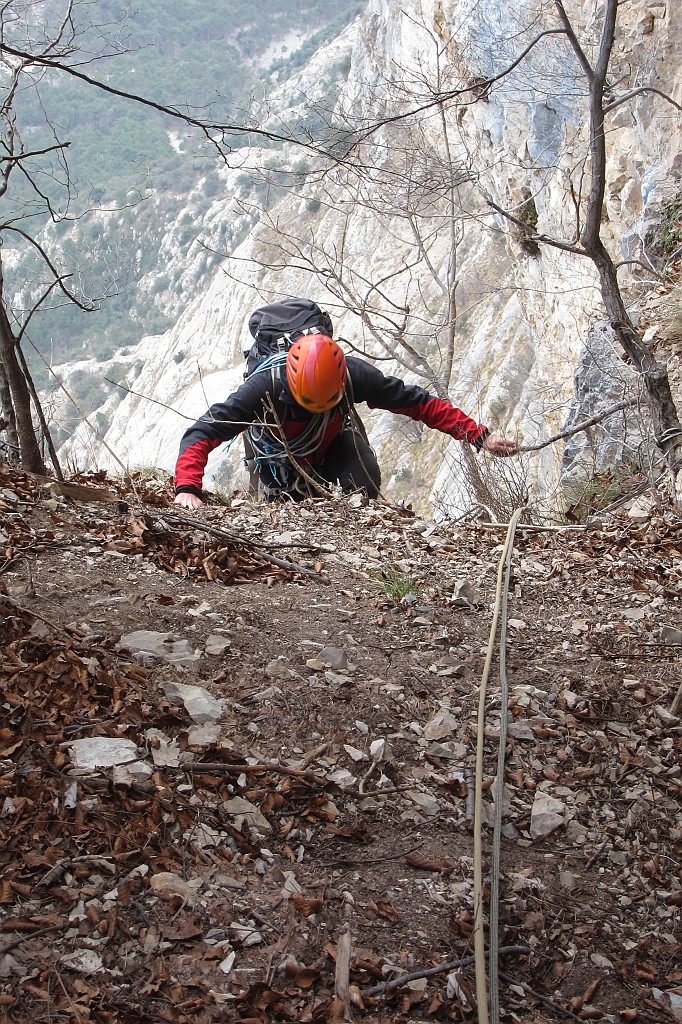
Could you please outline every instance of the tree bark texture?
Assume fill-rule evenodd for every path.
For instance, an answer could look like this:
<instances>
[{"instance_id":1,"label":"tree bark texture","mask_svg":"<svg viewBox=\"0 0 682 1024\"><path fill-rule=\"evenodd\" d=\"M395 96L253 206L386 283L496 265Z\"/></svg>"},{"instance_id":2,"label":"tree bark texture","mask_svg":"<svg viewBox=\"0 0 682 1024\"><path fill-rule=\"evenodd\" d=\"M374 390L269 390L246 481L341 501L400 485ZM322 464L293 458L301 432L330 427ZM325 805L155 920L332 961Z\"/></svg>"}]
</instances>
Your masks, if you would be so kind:
<instances>
[{"instance_id":1,"label":"tree bark texture","mask_svg":"<svg viewBox=\"0 0 682 1024\"><path fill-rule=\"evenodd\" d=\"M18 462L19 458L19 442L14 411L9 384L2 359L0 357L0 404L2 411L2 425L0 429L6 433L9 461Z\"/></svg>"},{"instance_id":2,"label":"tree bark texture","mask_svg":"<svg viewBox=\"0 0 682 1024\"><path fill-rule=\"evenodd\" d=\"M579 239L585 254L593 263L599 274L601 295L609 321L625 354L642 376L651 410L656 442L666 458L669 468L675 472L676 450L682 443L682 428L671 390L666 367L660 363L638 333L626 309L617 277L616 267L601 238L601 225L607 177L607 166L604 93L617 23L618 0L606 0L596 64L592 67L574 32L560 0L555 0L555 5L572 47L587 79L589 91L590 143L590 186L584 225Z\"/></svg>"},{"instance_id":3,"label":"tree bark texture","mask_svg":"<svg viewBox=\"0 0 682 1024\"><path fill-rule=\"evenodd\" d=\"M11 402L14 412L19 449L21 467L30 472L45 474L46 470L32 419L30 394L27 382L17 358L16 339L7 315L4 302L2 265L0 257L0 358L2 362L11 397Z\"/></svg>"}]
</instances>

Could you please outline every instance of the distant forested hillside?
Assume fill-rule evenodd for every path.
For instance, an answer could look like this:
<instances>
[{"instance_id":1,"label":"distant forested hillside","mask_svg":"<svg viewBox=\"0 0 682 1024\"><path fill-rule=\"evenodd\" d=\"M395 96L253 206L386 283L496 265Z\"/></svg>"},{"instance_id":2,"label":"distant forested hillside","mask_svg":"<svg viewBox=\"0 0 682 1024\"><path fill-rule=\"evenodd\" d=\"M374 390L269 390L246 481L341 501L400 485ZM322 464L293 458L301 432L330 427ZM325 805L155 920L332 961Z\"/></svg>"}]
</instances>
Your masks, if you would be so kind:
<instances>
[{"instance_id":1,"label":"distant forested hillside","mask_svg":"<svg viewBox=\"0 0 682 1024\"><path fill-rule=\"evenodd\" d=\"M185 199L201 178L203 211L221 188L217 162L200 137L169 117L113 97L59 71L47 71L19 92L15 104L19 126L35 151L59 139L70 143L66 152L71 189L65 190L66 171L54 155L34 164L34 183L16 174L0 206L0 219L28 224L33 235L42 227L46 247L83 295L97 300L109 294L98 312L85 314L52 294L31 321L30 337L53 363L90 356L105 360L119 347L168 328L177 314L164 299L164 291L173 287L172 266L159 279L157 294L137 292L137 281L157 268L165 226L185 216L185 227L178 232L179 246L190 245L197 234L191 229L202 209L185 209ZM222 122L249 124L250 111L264 109L270 90L304 65L321 45L337 36L366 6L366 0L258 0L184 0L183 4L146 0L135 8L113 0L76 3L79 49L69 63L91 77L178 110ZM14 258L5 259L6 287L19 315L30 309L44 289L38 259L11 234L4 243L16 247ZM65 5L57 0L32 4L34 43L45 21L60 19ZM50 199L55 215L53 224L36 198L34 184ZM34 356L30 359L40 383L47 380L41 361Z\"/></svg>"}]
</instances>

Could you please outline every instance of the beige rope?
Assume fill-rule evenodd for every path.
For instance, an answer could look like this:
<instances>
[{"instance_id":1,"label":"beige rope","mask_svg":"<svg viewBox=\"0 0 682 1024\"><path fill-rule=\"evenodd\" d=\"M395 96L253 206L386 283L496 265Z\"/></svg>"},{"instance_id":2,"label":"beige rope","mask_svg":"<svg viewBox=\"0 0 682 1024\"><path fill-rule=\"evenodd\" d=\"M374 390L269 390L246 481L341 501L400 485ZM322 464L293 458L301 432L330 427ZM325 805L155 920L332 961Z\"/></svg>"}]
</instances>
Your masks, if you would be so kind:
<instances>
[{"instance_id":1,"label":"beige rope","mask_svg":"<svg viewBox=\"0 0 682 1024\"><path fill-rule=\"evenodd\" d=\"M503 594L505 561L523 508L519 508L514 513L509 525L498 568L496 596L485 663L480 685L478 712L476 762L475 767L474 832L474 943L476 991L479 1024L489 1024L484 931L482 867L482 796L486 690L495 647L495 641Z\"/></svg>"}]
</instances>

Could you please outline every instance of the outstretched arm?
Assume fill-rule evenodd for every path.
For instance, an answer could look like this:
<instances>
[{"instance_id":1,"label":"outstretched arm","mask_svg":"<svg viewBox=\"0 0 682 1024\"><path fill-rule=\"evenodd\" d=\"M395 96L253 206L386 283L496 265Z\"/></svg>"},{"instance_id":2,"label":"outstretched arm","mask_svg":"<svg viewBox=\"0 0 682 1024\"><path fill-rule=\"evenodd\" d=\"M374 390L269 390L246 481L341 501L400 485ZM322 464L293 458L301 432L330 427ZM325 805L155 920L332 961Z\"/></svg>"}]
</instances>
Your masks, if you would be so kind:
<instances>
[{"instance_id":1,"label":"outstretched arm","mask_svg":"<svg viewBox=\"0 0 682 1024\"><path fill-rule=\"evenodd\" d=\"M263 397L270 383L270 375L261 374L252 376L233 393L225 402L214 405L195 423L185 433L182 438L175 473L176 504L189 509L200 507L203 503L202 492L203 477L209 454L221 444L234 438L243 431L248 424L256 422L262 414Z\"/></svg>"},{"instance_id":2,"label":"outstretched arm","mask_svg":"<svg viewBox=\"0 0 682 1024\"><path fill-rule=\"evenodd\" d=\"M479 451L483 449L502 457L514 454L517 445L496 434L491 434L486 426L478 423L449 402L436 397L420 386L407 384L397 377L384 375L380 370L364 361L351 357L347 360L351 384L349 397L358 402L366 402L371 408L381 408L409 417L459 440L466 440Z\"/></svg>"}]
</instances>

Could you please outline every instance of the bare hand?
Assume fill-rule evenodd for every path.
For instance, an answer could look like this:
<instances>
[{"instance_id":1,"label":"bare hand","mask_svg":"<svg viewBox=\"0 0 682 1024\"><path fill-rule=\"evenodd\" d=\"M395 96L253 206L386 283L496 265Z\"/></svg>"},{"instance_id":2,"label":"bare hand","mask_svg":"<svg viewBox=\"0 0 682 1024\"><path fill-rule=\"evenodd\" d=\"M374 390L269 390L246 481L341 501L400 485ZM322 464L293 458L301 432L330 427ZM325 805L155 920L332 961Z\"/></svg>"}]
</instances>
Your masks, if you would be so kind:
<instances>
[{"instance_id":1,"label":"bare hand","mask_svg":"<svg viewBox=\"0 0 682 1024\"><path fill-rule=\"evenodd\" d=\"M507 440L500 435L495 434L491 434L483 441L483 448L498 457L507 457L515 454L517 447L515 442Z\"/></svg>"},{"instance_id":2,"label":"bare hand","mask_svg":"<svg viewBox=\"0 0 682 1024\"><path fill-rule=\"evenodd\" d=\"M177 494L174 500L174 504L179 505L190 510L198 509L203 506L204 503L201 498L190 492L182 492Z\"/></svg>"}]
</instances>

